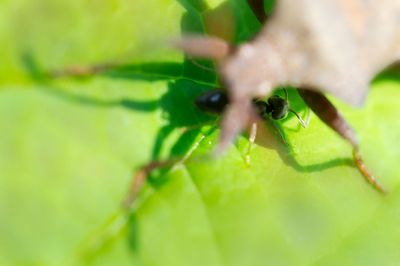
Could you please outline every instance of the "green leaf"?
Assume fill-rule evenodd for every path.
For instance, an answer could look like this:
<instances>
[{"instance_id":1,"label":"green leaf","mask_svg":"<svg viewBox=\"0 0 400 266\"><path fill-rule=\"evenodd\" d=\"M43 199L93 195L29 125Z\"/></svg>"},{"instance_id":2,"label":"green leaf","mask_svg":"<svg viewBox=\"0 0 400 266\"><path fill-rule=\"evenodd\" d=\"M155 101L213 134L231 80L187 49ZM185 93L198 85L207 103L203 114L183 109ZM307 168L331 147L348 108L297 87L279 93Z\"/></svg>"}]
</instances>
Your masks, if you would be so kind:
<instances>
[{"instance_id":1,"label":"green leaf","mask_svg":"<svg viewBox=\"0 0 400 266\"><path fill-rule=\"evenodd\" d=\"M283 144L270 123L261 128L257 140L250 153L250 166L246 162L245 157L249 143L243 134L224 156L212 158L211 153L218 139L217 119L200 112L193 105L194 98L216 84L216 75L188 60L182 61L182 56L177 52L166 48L165 41L179 36L181 30L200 32L208 31L206 20L219 1L140 1L118 0L111 1L45 0L34 1L14 0L0 3L0 164L0 265L296 265L391 265L400 259L398 248L400 237L399 145L400 85L398 73L380 77L374 82L365 106L358 110L333 100L358 133L365 162L390 192L383 197L366 183L351 161L351 147L313 115L309 128L300 130L297 122L292 115L278 125L288 144ZM154 173L141 191L134 210L129 215L122 211L120 205L127 192L133 173L153 159L164 158L186 156L182 162ZM103 62L119 64L116 68L92 77L48 79L45 72L75 65L89 65ZM236 41L243 41L256 31L245 31L246 25L255 25L253 16L238 0L232 10L235 20L243 18L234 35ZM294 91L290 91L292 108L304 113L304 105ZM199 61L207 66L213 66L208 62Z\"/></svg>"}]
</instances>

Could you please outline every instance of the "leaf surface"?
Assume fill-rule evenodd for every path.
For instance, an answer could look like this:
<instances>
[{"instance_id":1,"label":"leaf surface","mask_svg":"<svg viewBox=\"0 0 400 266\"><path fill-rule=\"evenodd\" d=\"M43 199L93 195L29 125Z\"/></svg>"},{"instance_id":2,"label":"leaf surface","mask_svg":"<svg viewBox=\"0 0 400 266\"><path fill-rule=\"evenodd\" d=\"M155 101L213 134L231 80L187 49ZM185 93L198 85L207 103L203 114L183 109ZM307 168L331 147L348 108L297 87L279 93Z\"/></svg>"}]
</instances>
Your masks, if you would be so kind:
<instances>
[{"instance_id":1,"label":"leaf surface","mask_svg":"<svg viewBox=\"0 0 400 266\"><path fill-rule=\"evenodd\" d=\"M209 158L218 137L215 119L196 110L192 100L216 82L215 74L200 68L176 52L165 49L162 41L178 35L181 29L204 31L210 28L198 28L196 23L208 18L209 8L219 6L215 1L203 5L200 1L108 1L104 2L70 1L19 1L3 1L0 5L0 54L3 62L0 68L0 265L248 265L391 265L400 259L398 248L400 237L399 147L397 141L400 131L399 76L383 76L375 81L365 107L354 109L340 102L334 101L358 133L365 162L391 192L386 196L380 195L366 184L351 162L351 148L313 115L309 128L300 130L295 118L290 116L279 125L288 143L284 145L268 123L262 128L251 154L250 166L245 163L245 155L248 145L246 135L240 136L224 157ZM129 217L120 211L120 203L125 195L133 172L154 158L167 158L171 155L181 156L191 154L186 161L152 176L141 192L136 210ZM115 61L120 67L92 77L79 79L66 77L55 80L38 80L33 71L53 70L73 65L87 65ZM291 106L303 113L304 105L294 91L290 91ZM234 35L237 41L247 34L240 27ZM250 26L255 18L247 18ZM240 16L233 8L235 19ZM16 25L13 31L6 25Z\"/></svg>"}]
</instances>

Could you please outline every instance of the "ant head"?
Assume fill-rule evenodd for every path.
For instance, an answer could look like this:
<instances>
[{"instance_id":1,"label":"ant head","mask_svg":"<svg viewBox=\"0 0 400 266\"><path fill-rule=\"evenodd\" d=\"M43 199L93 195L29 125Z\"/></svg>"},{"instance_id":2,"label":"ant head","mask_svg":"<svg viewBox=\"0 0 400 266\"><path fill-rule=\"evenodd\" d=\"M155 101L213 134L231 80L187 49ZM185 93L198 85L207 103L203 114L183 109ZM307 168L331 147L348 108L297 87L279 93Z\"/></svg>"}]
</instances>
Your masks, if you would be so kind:
<instances>
[{"instance_id":1,"label":"ant head","mask_svg":"<svg viewBox=\"0 0 400 266\"><path fill-rule=\"evenodd\" d=\"M289 104L287 100L279 96L278 96L275 95L268 98L267 102L269 106L269 112L271 115L272 119L277 120L282 119L286 117L289 111Z\"/></svg>"}]
</instances>

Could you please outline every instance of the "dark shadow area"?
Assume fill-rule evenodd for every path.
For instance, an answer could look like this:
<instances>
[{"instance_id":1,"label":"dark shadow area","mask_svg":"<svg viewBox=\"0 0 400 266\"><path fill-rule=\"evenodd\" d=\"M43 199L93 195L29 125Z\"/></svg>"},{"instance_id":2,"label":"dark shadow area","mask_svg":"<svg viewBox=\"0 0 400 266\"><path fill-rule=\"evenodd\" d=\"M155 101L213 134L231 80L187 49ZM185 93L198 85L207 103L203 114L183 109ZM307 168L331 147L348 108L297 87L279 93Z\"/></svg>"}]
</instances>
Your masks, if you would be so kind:
<instances>
[{"instance_id":1,"label":"dark shadow area","mask_svg":"<svg viewBox=\"0 0 400 266\"><path fill-rule=\"evenodd\" d=\"M181 128L185 131L177 142L172 148L170 152L170 156L183 156L193 143L200 130L202 125L213 123L216 119L200 111L194 105L195 98L211 88L188 80L176 80L168 83L168 90L161 98L159 102L159 106L167 123L158 133L153 148L152 156L154 160L159 158L160 152L162 149L163 142L174 129Z\"/></svg>"},{"instance_id":2,"label":"dark shadow area","mask_svg":"<svg viewBox=\"0 0 400 266\"><path fill-rule=\"evenodd\" d=\"M168 80L180 78L182 76L183 68L182 63L164 62L161 63L149 63L126 65L117 66L106 71L102 74L111 78L119 78L136 80L151 81Z\"/></svg>"}]
</instances>

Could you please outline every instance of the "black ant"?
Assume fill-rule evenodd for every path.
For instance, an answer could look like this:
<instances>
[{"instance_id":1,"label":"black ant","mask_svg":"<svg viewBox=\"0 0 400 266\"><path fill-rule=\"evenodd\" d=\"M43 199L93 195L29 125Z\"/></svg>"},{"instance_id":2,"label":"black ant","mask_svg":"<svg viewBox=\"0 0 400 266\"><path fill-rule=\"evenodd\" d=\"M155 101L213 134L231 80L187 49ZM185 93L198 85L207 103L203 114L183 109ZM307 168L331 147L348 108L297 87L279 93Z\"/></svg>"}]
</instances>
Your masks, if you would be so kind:
<instances>
[{"instance_id":1,"label":"black ant","mask_svg":"<svg viewBox=\"0 0 400 266\"><path fill-rule=\"evenodd\" d=\"M367 181L378 191L385 193L385 189L367 169L360 155L358 141L354 131L344 118L326 96L321 93L305 88L298 88L297 91L309 109L313 111L320 119L323 122L338 134L352 146L353 150L353 160L357 168ZM271 96L265 101L258 99L253 99L252 103L253 109L260 119L264 120L268 119L275 120L279 120L285 118L289 112L296 116L302 127L307 128L311 112L309 111L305 122L295 111L290 108L287 91L284 88L285 97L275 95ZM142 167L136 174L124 203L124 207L130 207L147 177L153 170L170 166L178 162L182 162L190 155L191 151L189 151L188 155L183 158L173 158L163 161L153 161ZM230 103L227 92L221 89L215 89L198 96L195 100L195 105L201 110L208 113L219 115L223 113ZM250 151L256 137L257 131L257 124L254 120L250 125L249 140L249 146L246 155L246 164L250 159ZM60 76L80 76L81 72L78 72L73 68L60 72ZM104 69L88 68L84 75L89 75L104 71ZM281 136L284 143L287 141ZM279 134L279 129L275 128Z\"/></svg>"},{"instance_id":2,"label":"black ant","mask_svg":"<svg viewBox=\"0 0 400 266\"><path fill-rule=\"evenodd\" d=\"M296 89L306 104L324 123L330 127L351 144L353 148L353 160L358 170L373 187L379 191L385 193L386 191L378 182L374 176L367 170L359 154L359 150L357 140L354 132L330 101L324 95L310 90L302 89ZM305 122L295 111L290 108L287 91L284 88L285 98L275 95L271 96L265 101L258 99L253 100L253 107L260 119L267 120L265 119L280 120L286 117L289 112L293 113L304 128L308 126L310 115L310 111ZM196 98L194 104L201 110L207 113L219 115L223 113L229 104L229 98L226 92L221 89L215 89L204 93ZM170 166L177 162L184 161L181 159L169 159L165 161L154 161L141 168L135 176L129 192L124 204L126 207L130 207L141 187L143 183L151 172L156 169ZM251 125L249 137L249 148L246 155L246 161L248 163L251 146L255 141L257 129L257 125L254 121Z\"/></svg>"},{"instance_id":3,"label":"black ant","mask_svg":"<svg viewBox=\"0 0 400 266\"><path fill-rule=\"evenodd\" d=\"M344 118L326 96L312 88L303 87L297 89L298 93L309 109L313 111L320 119L323 122L338 134L352 146L353 150L353 160L358 170L375 189L381 192L386 192L383 186L380 185L377 180L367 169L361 158L359 151L359 147L356 135L354 131ZM309 115L305 122L301 118L289 105L287 91L284 90L286 96L285 98L275 95L270 97L265 101L258 99L252 101L253 109L260 119L265 119L279 120L286 117L289 112L293 113L304 128L308 126ZM209 43L203 39L190 39L189 37L187 44L191 44L181 48L187 52L190 60L193 57L190 51L203 49L205 54L210 53L208 57L217 60L226 55L230 58L235 56L235 49L227 44L219 42L211 38ZM205 93L196 98L195 103L199 109L212 114L222 114L231 103L227 93L221 89L216 89ZM170 166L175 163L184 161L187 156L184 158L173 158L163 161L153 161L141 168L137 173L130 188L130 191L125 201L126 207L130 206L150 172L156 169ZM110 64L106 64L88 68L72 68L50 73L51 77L74 76L84 76L91 75L109 70L116 66ZM257 16L261 23L267 18L263 11L262 1L256 0L247 0L253 4L250 5ZM256 135L257 128L256 123L252 121L249 137L250 145L254 142ZM234 119L225 129L242 129L235 125ZM195 61L191 60L196 65ZM206 68L200 65L201 68Z\"/></svg>"},{"instance_id":4,"label":"black ant","mask_svg":"<svg viewBox=\"0 0 400 266\"><path fill-rule=\"evenodd\" d=\"M266 101L259 99L253 99L253 106L259 118L263 120L271 119L274 120L282 120L291 112L296 116L302 127L306 128L308 125L311 113L309 111L305 122L294 110L290 108L287 90L283 89L285 97L277 95L270 96ZM221 115L229 104L229 99L227 93L222 89L213 89L202 94L197 97L194 102L198 109L206 113L217 115ZM171 158L164 161L153 161L142 167L140 169L135 175L127 197L124 201L124 206L128 208L134 201L141 187L148 176L153 170L170 166L176 163L184 161L186 158ZM249 137L249 145L246 154L246 163L249 163L250 159L249 155L250 153L251 147L255 140L257 132L257 125L254 121L251 126Z\"/></svg>"},{"instance_id":5,"label":"black ant","mask_svg":"<svg viewBox=\"0 0 400 266\"><path fill-rule=\"evenodd\" d=\"M288 93L286 89L283 89L285 96L284 98L278 95L271 96L265 101L258 99L253 99L253 107L260 119L265 120L269 119L274 120L281 120L288 116L289 112L293 113L297 118L303 128L307 128L310 118L310 111L305 122L292 108L291 110L288 99ZM218 115L222 114L229 103L228 95L223 89L213 89L197 97L194 104L201 110L208 113ZM245 162L250 166L250 152L253 144L254 144L257 133L257 123L253 122L251 125L249 135L249 145L245 157ZM275 131L280 135L282 142L286 144L284 137L280 134L280 130L273 125L275 127Z\"/></svg>"},{"instance_id":6,"label":"black ant","mask_svg":"<svg viewBox=\"0 0 400 266\"><path fill-rule=\"evenodd\" d=\"M309 119L308 115L306 122L292 109L290 108L288 98L288 94L286 89L283 89L285 93L285 98L280 96L276 95L271 96L265 101L258 99L253 100L253 106L260 118L265 119L280 120L286 117L289 112L293 113L297 118L302 126L306 129ZM224 90L220 89L214 89L216 90L211 90L197 97L195 101L196 106L201 110L208 113L215 114L222 114L229 102L228 96Z\"/></svg>"},{"instance_id":7,"label":"black ant","mask_svg":"<svg viewBox=\"0 0 400 266\"><path fill-rule=\"evenodd\" d=\"M359 146L355 132L327 97L320 93L306 88L298 88L297 91L309 109L313 111L323 122L353 146L353 160L357 168L367 181L377 190L384 193L386 192L385 188L379 184L377 180L367 169L359 153ZM258 99L253 99L252 103L253 108L260 119L264 120L268 119L275 120L280 120L286 117L290 111L296 116L302 127L307 128L311 112L309 111L305 122L295 111L290 108L287 91L284 88L285 97L275 95L271 96L265 101ZM168 167L178 162L182 162L191 154L190 150L188 155L183 158L172 158L162 161L153 161L146 165L140 168L136 174L130 187L128 195L124 202L124 206L129 208L135 199L143 184L149 174L156 169ZM227 92L221 89L215 89L198 96L195 100L195 105L201 110L208 113L219 115L223 113L230 103ZM249 140L249 146L246 155L246 162L249 162L250 158L249 154L256 137L257 128L257 124L254 120L250 127ZM80 76L81 72L76 72L74 68L61 71L60 76ZM99 70L96 68L88 68L84 75L91 75L105 70L103 69ZM284 142L286 140L281 136ZM279 132L279 129L275 128Z\"/></svg>"},{"instance_id":8,"label":"black ant","mask_svg":"<svg viewBox=\"0 0 400 266\"><path fill-rule=\"evenodd\" d=\"M269 31L263 29L250 42L235 46L224 40L216 37L189 36L176 46L186 53L189 58L195 58L212 59L216 63L221 81L229 90L230 102L226 100L227 109L224 113L224 118L220 125L222 129L219 149L223 151L233 138L248 123L254 120L249 114L252 96L257 95L268 95L272 88L284 83L298 86L297 91L309 109L323 122L350 144L353 149L353 160L358 170L373 187L380 192L385 193L385 189L367 169L359 152L359 144L355 132L349 124L332 103L320 90L330 85L318 83L321 79L316 78L316 82L309 82L308 77L300 82L290 78L293 73L298 73L300 67L289 70L283 70L287 76L281 80L283 75L276 72L275 63L284 69L282 62L291 62L289 57L285 59L286 54L280 54L277 44L288 45L290 51L293 47L281 40L289 40L281 37L288 34L275 35L277 29ZM263 103L253 102L253 108L263 117L267 113L272 120L290 111L286 102L273 96ZM268 18L262 0L247 0L251 9L262 25ZM268 56L279 58L273 63L268 64L259 57L263 55L269 55L264 58L269 61ZM208 102L203 102L205 107L209 108L213 106L213 99L209 97ZM250 136L250 142L254 136L253 123ZM272 36L283 38L275 43ZM294 111L294 113L304 127L305 125L299 117ZM282 33L288 31L283 25ZM294 65L298 65L297 56ZM222 108L222 104L216 106Z\"/></svg>"}]
</instances>

